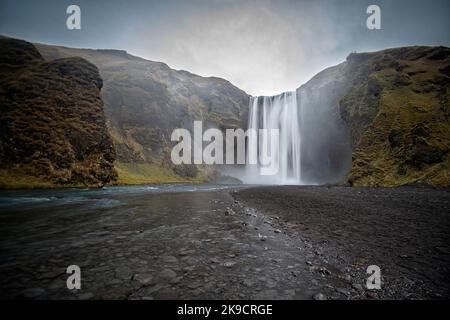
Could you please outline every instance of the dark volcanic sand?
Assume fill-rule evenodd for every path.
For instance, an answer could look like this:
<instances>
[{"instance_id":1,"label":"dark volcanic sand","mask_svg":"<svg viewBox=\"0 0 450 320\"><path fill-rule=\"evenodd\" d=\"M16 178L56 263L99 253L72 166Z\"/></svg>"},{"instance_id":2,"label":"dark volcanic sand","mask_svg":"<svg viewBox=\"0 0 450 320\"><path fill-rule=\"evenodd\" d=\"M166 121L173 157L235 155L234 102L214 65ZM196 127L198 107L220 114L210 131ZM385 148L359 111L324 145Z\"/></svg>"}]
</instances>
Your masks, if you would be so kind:
<instances>
[{"instance_id":1,"label":"dark volcanic sand","mask_svg":"<svg viewBox=\"0 0 450 320\"><path fill-rule=\"evenodd\" d=\"M316 256L309 258L314 266L329 265L330 276L347 277L350 283L346 286L346 290L356 289L362 297L375 298L413 299L418 298L449 298L450 276L450 190L439 190L423 187L377 188L325 187L298 187L285 186L244 189L235 195L236 199L264 214L275 219L279 227L294 238L299 237L309 242ZM381 268L382 282L382 291L365 290L366 267L374 264ZM330 295L335 296L331 287ZM362 290L358 284L363 284Z\"/></svg>"},{"instance_id":2,"label":"dark volcanic sand","mask_svg":"<svg viewBox=\"0 0 450 320\"><path fill-rule=\"evenodd\" d=\"M101 191L76 192L72 197L60 199L63 191L47 191L26 196L27 201L46 196L50 201L19 207L0 207L0 298L55 299L310 299L320 293L330 299L393 298L405 299L422 298L448 298L449 232L450 195L448 191L424 188L364 189L333 187L290 187L226 188L194 191L195 187L185 186L180 192L154 193L142 187L126 187ZM382 291L370 291L365 288L366 268L373 263L379 266L383 277ZM71 291L66 288L66 267L73 264L80 265L82 273L82 289Z\"/></svg>"}]
</instances>

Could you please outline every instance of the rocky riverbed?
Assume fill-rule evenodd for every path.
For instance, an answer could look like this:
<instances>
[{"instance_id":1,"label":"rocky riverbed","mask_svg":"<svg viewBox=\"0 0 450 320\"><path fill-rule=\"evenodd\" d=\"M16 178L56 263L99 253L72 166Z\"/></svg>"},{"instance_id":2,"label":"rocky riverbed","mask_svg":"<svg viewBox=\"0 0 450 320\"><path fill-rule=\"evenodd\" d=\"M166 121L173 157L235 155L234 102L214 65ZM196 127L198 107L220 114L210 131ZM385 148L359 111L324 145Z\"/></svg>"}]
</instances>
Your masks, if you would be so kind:
<instances>
[{"instance_id":1,"label":"rocky riverbed","mask_svg":"<svg viewBox=\"0 0 450 320\"><path fill-rule=\"evenodd\" d=\"M218 186L202 187L186 186L170 188L151 186L93 191L75 191L68 197L66 191L43 191L35 193L1 193L0 202L0 298L7 299L372 299L389 298L408 299L448 298L449 234L450 195L448 191L424 188L364 189L337 187L233 187ZM366 285L366 267L373 264L381 267L382 290L367 290ZM78 265L81 270L81 290L69 290L66 285L68 265Z\"/></svg>"}]
</instances>

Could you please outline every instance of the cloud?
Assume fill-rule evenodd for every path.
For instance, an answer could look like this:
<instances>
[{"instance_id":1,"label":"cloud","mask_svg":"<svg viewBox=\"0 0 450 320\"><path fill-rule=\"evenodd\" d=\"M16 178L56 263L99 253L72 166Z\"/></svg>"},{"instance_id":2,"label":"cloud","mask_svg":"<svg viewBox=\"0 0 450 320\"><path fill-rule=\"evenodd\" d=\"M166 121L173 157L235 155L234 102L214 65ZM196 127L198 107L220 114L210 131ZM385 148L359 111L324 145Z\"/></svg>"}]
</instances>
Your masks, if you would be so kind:
<instances>
[{"instance_id":1,"label":"cloud","mask_svg":"<svg viewBox=\"0 0 450 320\"><path fill-rule=\"evenodd\" d=\"M143 24L139 30L140 50L145 56L168 63L172 68L183 69L205 76L217 76L225 78L240 88L253 95L271 95L290 90L294 90L327 63L323 57L325 53L333 49L336 43L329 31L330 24L325 15L318 8L311 5L293 6L283 6L276 2L261 0L257 1L237 2L232 1L212 2L208 5L179 8L162 22L158 28L158 36L150 41L143 41L148 28Z\"/></svg>"}]
</instances>

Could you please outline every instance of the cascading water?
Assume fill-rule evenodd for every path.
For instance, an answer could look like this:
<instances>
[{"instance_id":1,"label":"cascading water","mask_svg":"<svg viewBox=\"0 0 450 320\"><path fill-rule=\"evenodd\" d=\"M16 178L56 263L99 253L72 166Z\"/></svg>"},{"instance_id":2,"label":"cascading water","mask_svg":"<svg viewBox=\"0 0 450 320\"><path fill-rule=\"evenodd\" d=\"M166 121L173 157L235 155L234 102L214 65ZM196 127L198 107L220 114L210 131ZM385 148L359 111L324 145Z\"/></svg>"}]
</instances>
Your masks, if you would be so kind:
<instances>
[{"instance_id":1,"label":"cascading water","mask_svg":"<svg viewBox=\"0 0 450 320\"><path fill-rule=\"evenodd\" d=\"M246 183L268 184L302 184L301 167L301 144L300 125L301 121L296 92L286 92L277 96L251 97L249 105L249 116L248 129L253 129L259 132L259 129L269 129L269 136L265 135L249 136L247 144L247 159L258 156L258 164L249 164L247 160L245 177L244 179ZM268 152L272 157L278 170L277 174L271 175L262 175L260 170L263 165L260 159L261 153ZM270 129L279 129L279 140L274 144L270 141Z\"/></svg>"}]
</instances>

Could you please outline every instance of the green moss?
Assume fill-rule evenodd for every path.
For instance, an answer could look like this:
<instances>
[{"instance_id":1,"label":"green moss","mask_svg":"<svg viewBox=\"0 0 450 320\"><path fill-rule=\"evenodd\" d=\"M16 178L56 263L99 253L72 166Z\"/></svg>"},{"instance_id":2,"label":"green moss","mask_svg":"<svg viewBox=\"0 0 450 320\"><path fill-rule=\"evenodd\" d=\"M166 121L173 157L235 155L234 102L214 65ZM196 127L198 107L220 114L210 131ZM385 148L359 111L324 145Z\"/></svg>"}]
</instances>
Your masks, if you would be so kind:
<instances>
[{"instance_id":1,"label":"green moss","mask_svg":"<svg viewBox=\"0 0 450 320\"><path fill-rule=\"evenodd\" d=\"M165 167L162 163L126 163L115 161L115 167L118 174L118 179L117 183L126 185L133 184L148 184L171 183L201 183L207 181L209 178L209 173L204 170L200 170L196 177L192 178L183 177L177 174L170 168Z\"/></svg>"},{"instance_id":2,"label":"green moss","mask_svg":"<svg viewBox=\"0 0 450 320\"><path fill-rule=\"evenodd\" d=\"M115 154L113 143L107 131L100 92L102 81L96 66L81 58L67 58L50 61L44 61L34 46L24 41L0 37L0 169L4 170L1 186L22 187L38 187L83 185L96 186L114 182L116 175L113 165Z\"/></svg>"},{"instance_id":3,"label":"green moss","mask_svg":"<svg viewBox=\"0 0 450 320\"><path fill-rule=\"evenodd\" d=\"M347 93L343 98L340 105L342 118L349 124L352 137L353 153L353 162L348 181L355 186L396 186L420 182L438 186L449 186L450 119L449 104L450 93L448 85L450 78L441 72L450 66L450 55L440 54L441 59L435 59L436 52L450 51L448 48L411 47L407 48L393 49L372 54L364 59L359 59L357 65L348 67L354 72L348 75L360 80Z\"/></svg>"}]
</instances>

